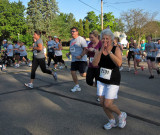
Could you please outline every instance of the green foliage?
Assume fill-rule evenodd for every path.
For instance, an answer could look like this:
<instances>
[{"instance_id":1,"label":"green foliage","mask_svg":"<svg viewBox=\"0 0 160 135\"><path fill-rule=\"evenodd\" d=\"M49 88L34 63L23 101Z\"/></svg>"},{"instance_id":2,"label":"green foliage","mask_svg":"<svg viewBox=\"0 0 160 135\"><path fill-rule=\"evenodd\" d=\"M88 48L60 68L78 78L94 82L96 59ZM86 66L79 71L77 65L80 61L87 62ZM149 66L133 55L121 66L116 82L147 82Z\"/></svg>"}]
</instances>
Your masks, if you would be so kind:
<instances>
[{"instance_id":1,"label":"green foliage","mask_svg":"<svg viewBox=\"0 0 160 135\"><path fill-rule=\"evenodd\" d=\"M94 11L90 11L92 12L88 12L86 17L84 18L87 19L89 22L89 28L90 32L94 30L97 30L98 28L99 19L98 16L97 17Z\"/></svg>"},{"instance_id":2,"label":"green foliage","mask_svg":"<svg viewBox=\"0 0 160 135\"><path fill-rule=\"evenodd\" d=\"M7 0L1 0L0 3L0 27L1 25L0 30L0 40L4 39L8 39L14 41L14 40L18 40L18 33L22 34L26 34L26 31L27 27L24 15L25 8L20 1L16 3L17 2L13 2L11 3Z\"/></svg>"},{"instance_id":3,"label":"green foliage","mask_svg":"<svg viewBox=\"0 0 160 135\"><path fill-rule=\"evenodd\" d=\"M96 30L100 32L101 30L101 15L97 16L96 15L94 12L95 11L90 11L92 12L88 12L86 17L84 18L88 20L89 24L89 30L90 32L94 30ZM108 12L110 13L104 13L103 18L103 25L104 29L108 27L106 26L110 26L110 29L114 32L116 29L117 31L118 24L115 17L114 16L113 14L112 16L112 12Z\"/></svg>"},{"instance_id":4,"label":"green foliage","mask_svg":"<svg viewBox=\"0 0 160 135\"><path fill-rule=\"evenodd\" d=\"M68 41L70 38L70 34L71 36L70 32L70 28L74 26L75 24L75 19L72 13L68 14L60 13L60 15L56 16L52 21L51 25L52 29L53 30L49 32L51 36L55 36L55 35L59 37L61 39L63 40L61 41Z\"/></svg>"},{"instance_id":5,"label":"green foliage","mask_svg":"<svg viewBox=\"0 0 160 135\"><path fill-rule=\"evenodd\" d=\"M80 37L81 35L82 37L84 33L83 32L83 23L81 18L79 21L79 27L78 28Z\"/></svg>"},{"instance_id":6,"label":"green foliage","mask_svg":"<svg viewBox=\"0 0 160 135\"><path fill-rule=\"evenodd\" d=\"M87 39L89 36L89 23L87 19L86 18L84 25L84 35Z\"/></svg>"}]
</instances>

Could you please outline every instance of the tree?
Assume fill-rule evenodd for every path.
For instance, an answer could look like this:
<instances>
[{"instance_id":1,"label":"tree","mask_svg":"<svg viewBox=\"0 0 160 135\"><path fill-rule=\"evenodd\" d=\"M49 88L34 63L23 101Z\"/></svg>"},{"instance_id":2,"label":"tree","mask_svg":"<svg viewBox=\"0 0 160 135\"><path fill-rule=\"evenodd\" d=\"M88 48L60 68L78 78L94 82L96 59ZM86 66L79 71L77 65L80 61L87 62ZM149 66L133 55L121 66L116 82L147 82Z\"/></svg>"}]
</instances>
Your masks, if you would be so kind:
<instances>
[{"instance_id":1,"label":"tree","mask_svg":"<svg viewBox=\"0 0 160 135\"><path fill-rule=\"evenodd\" d=\"M7 0L1 0L0 3L0 27L1 25L0 30L0 38L1 40L5 38L5 39L14 40L18 40L18 33L23 35L26 34L27 24L26 26L26 21L24 15L25 8L20 1L16 3L17 2L13 2L11 3Z\"/></svg>"},{"instance_id":2,"label":"tree","mask_svg":"<svg viewBox=\"0 0 160 135\"><path fill-rule=\"evenodd\" d=\"M98 15L97 17L94 11L90 11L92 12L88 12L86 17L84 18L88 20L89 24L89 28L90 32L94 30L98 30L98 26L97 28L99 21Z\"/></svg>"},{"instance_id":3,"label":"tree","mask_svg":"<svg viewBox=\"0 0 160 135\"><path fill-rule=\"evenodd\" d=\"M89 37L89 23L87 19L86 18L84 25L84 35L85 37Z\"/></svg>"},{"instance_id":4,"label":"tree","mask_svg":"<svg viewBox=\"0 0 160 135\"><path fill-rule=\"evenodd\" d=\"M151 15L147 12L145 12L141 9L132 9L126 12L123 12L121 15L126 27L127 33L127 34L130 38L131 36L138 41L138 43L140 42L141 38L146 32L148 28L143 26L147 25L146 24L153 21L155 16L154 14L150 16Z\"/></svg>"},{"instance_id":5,"label":"tree","mask_svg":"<svg viewBox=\"0 0 160 135\"><path fill-rule=\"evenodd\" d=\"M78 26L79 31L79 35L82 36L83 36L84 32L83 34L83 23L81 18L79 21L79 28Z\"/></svg>"},{"instance_id":6,"label":"tree","mask_svg":"<svg viewBox=\"0 0 160 135\"><path fill-rule=\"evenodd\" d=\"M70 38L70 34L71 36L70 32L70 28L74 26L76 21L75 20L74 15L71 13L68 14L60 13L60 15L59 15L52 20L51 26L52 30L50 31L50 35L55 35L57 36L64 41L69 40Z\"/></svg>"},{"instance_id":7,"label":"tree","mask_svg":"<svg viewBox=\"0 0 160 135\"><path fill-rule=\"evenodd\" d=\"M49 32L51 29L51 22L57 15L58 12L59 14L59 8L58 10L57 2L54 0L30 0L29 4L28 2L27 15L28 15L27 17L27 21L29 26L31 30L37 30Z\"/></svg>"}]
</instances>

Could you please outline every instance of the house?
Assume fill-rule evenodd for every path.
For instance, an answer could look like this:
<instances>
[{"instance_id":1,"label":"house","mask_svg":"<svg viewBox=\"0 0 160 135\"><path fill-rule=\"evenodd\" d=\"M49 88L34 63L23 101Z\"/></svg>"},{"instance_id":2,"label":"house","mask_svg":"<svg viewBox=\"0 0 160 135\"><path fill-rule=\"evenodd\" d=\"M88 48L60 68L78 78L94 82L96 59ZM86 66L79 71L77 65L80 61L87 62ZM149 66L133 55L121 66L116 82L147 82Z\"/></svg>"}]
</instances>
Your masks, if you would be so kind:
<instances>
[{"instance_id":1,"label":"house","mask_svg":"<svg viewBox=\"0 0 160 135\"><path fill-rule=\"evenodd\" d=\"M127 36L124 32L120 32L116 31L115 33L114 31L114 36L117 37L119 37L120 41L120 42L123 46L123 48L126 48L127 46L128 41L126 40Z\"/></svg>"}]
</instances>

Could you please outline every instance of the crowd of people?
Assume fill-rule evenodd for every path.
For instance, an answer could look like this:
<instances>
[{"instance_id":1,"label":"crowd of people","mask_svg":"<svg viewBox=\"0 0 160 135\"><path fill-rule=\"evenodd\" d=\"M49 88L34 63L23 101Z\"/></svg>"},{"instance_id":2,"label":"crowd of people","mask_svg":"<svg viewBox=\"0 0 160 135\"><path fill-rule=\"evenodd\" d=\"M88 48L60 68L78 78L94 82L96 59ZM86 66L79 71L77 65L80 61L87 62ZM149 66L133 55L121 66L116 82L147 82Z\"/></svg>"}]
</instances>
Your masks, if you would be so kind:
<instances>
[{"instance_id":1,"label":"crowd of people","mask_svg":"<svg viewBox=\"0 0 160 135\"><path fill-rule=\"evenodd\" d=\"M159 73L160 75L160 67L159 69L160 63L160 40L158 40L158 43L154 43L152 40L152 36L150 35L149 34L146 38L146 42L147 41L145 44L145 40L142 40L140 46L136 43L136 39L135 41L131 36L130 41L130 42L127 47L128 49L127 57L128 61L128 71L132 70L131 69L130 62L131 58L133 58L134 64L134 68L135 72L133 73L137 74L138 73L137 68L140 67L142 71L144 70L144 66L142 65L140 65L140 63L147 62L148 68L150 74L149 79L154 79L153 70L156 70L158 75Z\"/></svg>"},{"instance_id":2,"label":"crowd of people","mask_svg":"<svg viewBox=\"0 0 160 135\"><path fill-rule=\"evenodd\" d=\"M74 26L71 30L72 41L71 39L70 43L69 52L65 55L69 58L72 57L71 62L71 74L73 81L75 85L71 88L71 92L81 91L81 87L79 83L77 75L77 70L82 77L86 77L86 83L91 86L97 88L97 92L98 100L102 106L105 113L109 119L108 123L104 125L104 129L108 130L114 127L118 127L123 128L126 126L126 121L127 115L125 112L121 112L119 108L115 105L114 100L118 98L118 93L121 80L121 70L123 70L122 60L123 48L119 41L119 38L114 36L113 32L108 28L103 30L99 36L98 31L94 30L89 34L90 42L87 42L84 37L79 36L78 28ZM40 31L35 31L33 37L34 40L33 47L29 48L33 50L33 57L32 64L27 57L27 52L24 43L19 41L13 45L10 41L3 40L3 46L1 49L1 53L3 53L2 70L12 63L17 69L19 67L22 61L28 63L28 66L31 66L31 74L29 83L25 83L26 87L33 88L33 84L38 66L40 66L42 72L52 75L55 80L57 80L57 74L56 69L59 62L59 68L62 69L62 63L66 69L67 67L62 57L62 45L59 38L55 36L52 39L52 36L48 36L47 47L46 51L43 43ZM147 44L143 39L139 47L133 38L131 38L127 48L128 50L127 56L128 62L128 71L132 70L130 60L133 59L134 65L135 74L139 73L137 69L139 66L143 72L144 67L141 62L147 62L148 68L150 74L149 79L153 79L154 77L152 69L157 70L157 74L160 74L160 69L158 68L158 64L160 67L160 39L157 44L153 43L151 35L146 37ZM52 59L54 62L52 71L50 68ZM113 113L117 114L118 118L118 122L117 122ZM48 60L46 65L46 56Z\"/></svg>"}]
</instances>

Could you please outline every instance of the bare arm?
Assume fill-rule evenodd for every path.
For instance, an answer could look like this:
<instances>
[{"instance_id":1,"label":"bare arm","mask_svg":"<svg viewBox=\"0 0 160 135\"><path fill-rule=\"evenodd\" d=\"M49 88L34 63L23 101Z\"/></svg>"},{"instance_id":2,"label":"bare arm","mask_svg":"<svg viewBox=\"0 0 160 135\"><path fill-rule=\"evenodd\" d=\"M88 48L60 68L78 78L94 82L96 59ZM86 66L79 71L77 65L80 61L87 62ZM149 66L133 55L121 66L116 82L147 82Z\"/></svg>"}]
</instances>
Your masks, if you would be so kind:
<instances>
[{"instance_id":1,"label":"bare arm","mask_svg":"<svg viewBox=\"0 0 160 135\"><path fill-rule=\"evenodd\" d=\"M42 51L43 47L42 48L42 44L38 44L38 46L33 48L35 50Z\"/></svg>"},{"instance_id":2,"label":"bare arm","mask_svg":"<svg viewBox=\"0 0 160 135\"><path fill-rule=\"evenodd\" d=\"M87 52L87 47L84 47L82 52L81 55L76 57L77 59L81 59Z\"/></svg>"},{"instance_id":3,"label":"bare arm","mask_svg":"<svg viewBox=\"0 0 160 135\"><path fill-rule=\"evenodd\" d=\"M122 65L122 58L121 51L119 47L116 47L115 54L114 54L110 52L108 52L109 55L113 62L119 67Z\"/></svg>"}]
</instances>

